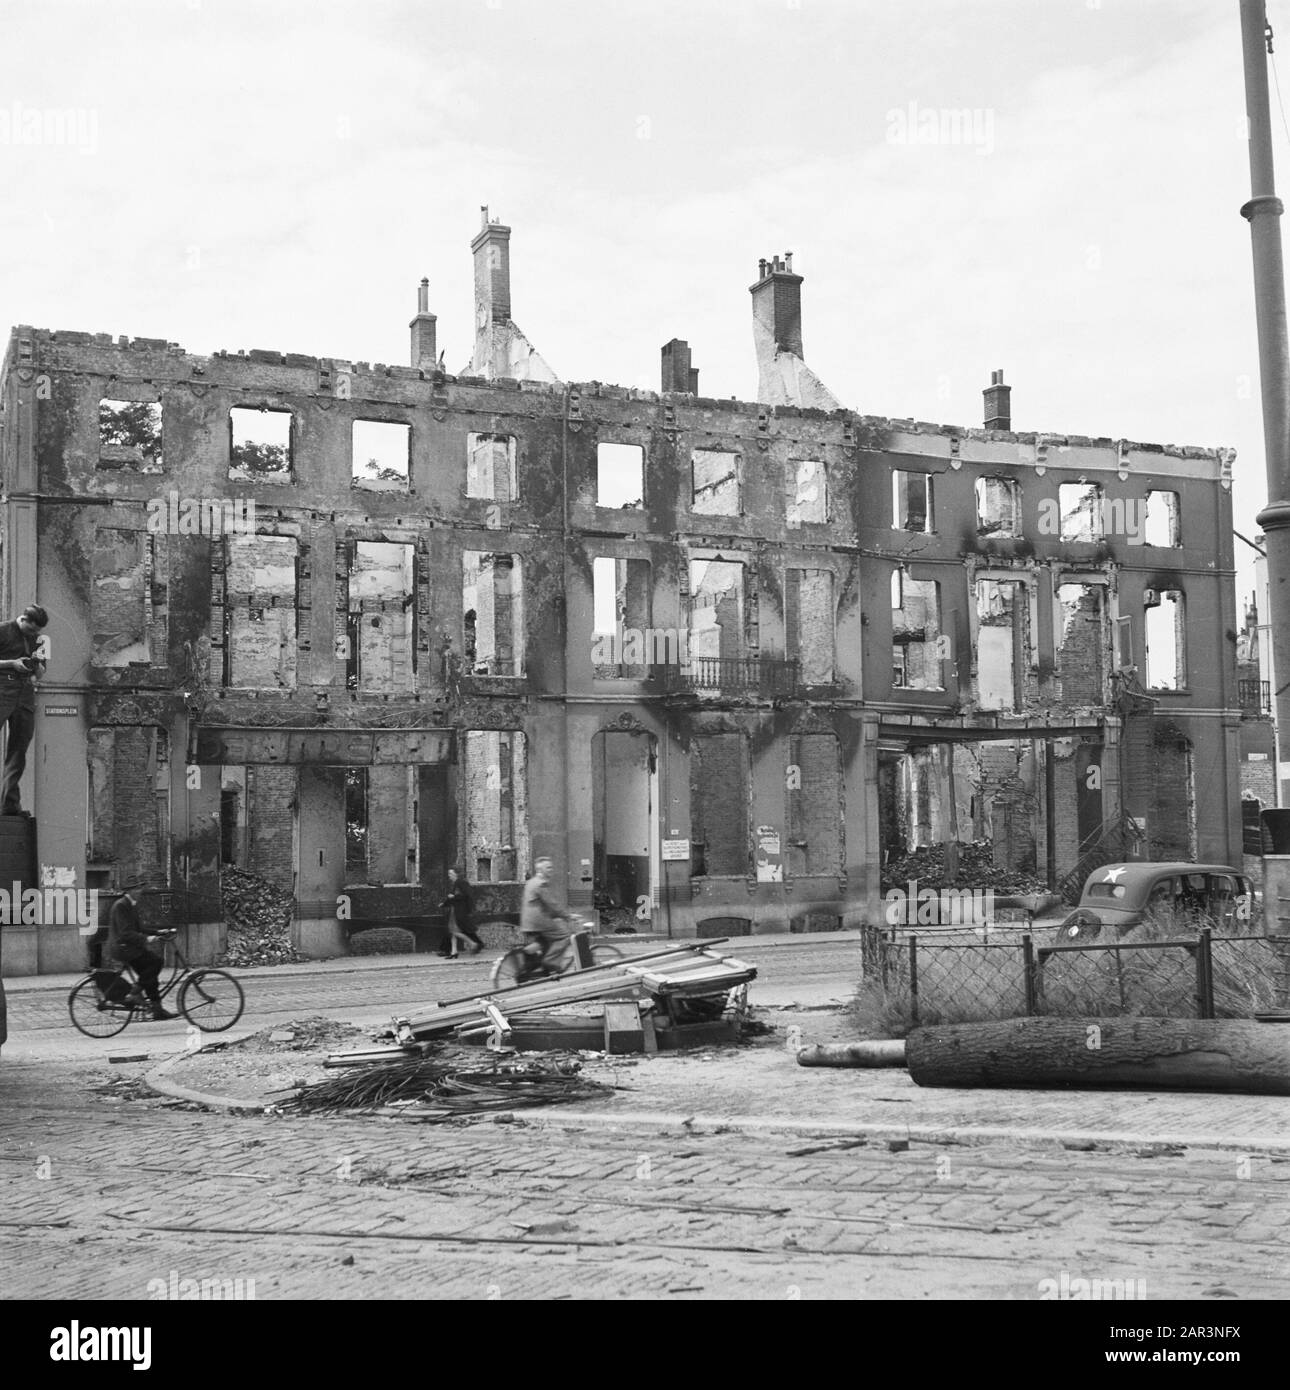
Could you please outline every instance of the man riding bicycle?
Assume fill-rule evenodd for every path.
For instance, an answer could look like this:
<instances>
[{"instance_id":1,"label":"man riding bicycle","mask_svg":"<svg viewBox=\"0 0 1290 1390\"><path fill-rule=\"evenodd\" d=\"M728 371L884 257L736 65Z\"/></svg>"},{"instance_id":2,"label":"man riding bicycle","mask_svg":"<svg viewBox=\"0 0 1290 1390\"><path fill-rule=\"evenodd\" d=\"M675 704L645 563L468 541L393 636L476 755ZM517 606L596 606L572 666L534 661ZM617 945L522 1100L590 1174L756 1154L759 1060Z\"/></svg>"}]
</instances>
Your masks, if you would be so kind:
<instances>
[{"instance_id":1,"label":"man riding bicycle","mask_svg":"<svg viewBox=\"0 0 1290 1390\"><path fill-rule=\"evenodd\" d=\"M523 894L520 921L520 932L526 940L525 948L532 961L530 973L548 972L559 973L555 962L565 949L565 944L577 920L554 901L547 888L553 869L553 859L544 855L537 858L533 877L526 882Z\"/></svg>"}]
</instances>

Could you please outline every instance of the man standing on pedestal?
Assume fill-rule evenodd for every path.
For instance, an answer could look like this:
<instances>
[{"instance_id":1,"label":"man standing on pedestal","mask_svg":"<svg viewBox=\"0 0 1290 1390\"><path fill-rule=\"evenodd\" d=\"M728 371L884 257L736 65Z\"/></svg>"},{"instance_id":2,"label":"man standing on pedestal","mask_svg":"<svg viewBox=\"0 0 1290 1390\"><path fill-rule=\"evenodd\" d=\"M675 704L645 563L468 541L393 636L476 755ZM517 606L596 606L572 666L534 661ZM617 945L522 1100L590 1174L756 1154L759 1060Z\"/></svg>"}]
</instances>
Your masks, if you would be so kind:
<instances>
[{"instance_id":1,"label":"man standing on pedestal","mask_svg":"<svg viewBox=\"0 0 1290 1390\"><path fill-rule=\"evenodd\" d=\"M34 732L35 715L34 678L43 673L46 664L35 655L42 631L48 623L48 612L38 605L31 605L15 620L0 624L0 723L6 728L6 744L0 807L0 815L31 814L22 810L20 804L20 781L26 766L26 754Z\"/></svg>"}]
</instances>

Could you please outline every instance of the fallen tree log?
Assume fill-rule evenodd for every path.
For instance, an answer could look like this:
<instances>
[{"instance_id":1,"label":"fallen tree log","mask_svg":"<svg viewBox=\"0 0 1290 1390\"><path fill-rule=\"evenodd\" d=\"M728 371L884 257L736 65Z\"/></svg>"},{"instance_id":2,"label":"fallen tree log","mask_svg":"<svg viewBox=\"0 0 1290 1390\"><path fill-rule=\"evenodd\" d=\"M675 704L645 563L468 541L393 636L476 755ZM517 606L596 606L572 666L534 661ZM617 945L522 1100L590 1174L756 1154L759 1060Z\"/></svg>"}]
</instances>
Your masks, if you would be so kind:
<instances>
[{"instance_id":1,"label":"fallen tree log","mask_svg":"<svg viewBox=\"0 0 1290 1390\"><path fill-rule=\"evenodd\" d=\"M1253 1094L1290 1095L1290 1026L1251 1021L1145 1018L1066 1019L1041 1017L1005 1021L924 1027L913 1031L905 1041L909 1074L918 1085L958 1087L1058 1087L1220 1091Z\"/></svg>"},{"instance_id":2,"label":"fallen tree log","mask_svg":"<svg viewBox=\"0 0 1290 1390\"><path fill-rule=\"evenodd\" d=\"M798 1065L812 1067L848 1067L859 1068L904 1067L906 1058L904 1040L869 1040L846 1044L816 1045L800 1049L797 1054Z\"/></svg>"}]
</instances>

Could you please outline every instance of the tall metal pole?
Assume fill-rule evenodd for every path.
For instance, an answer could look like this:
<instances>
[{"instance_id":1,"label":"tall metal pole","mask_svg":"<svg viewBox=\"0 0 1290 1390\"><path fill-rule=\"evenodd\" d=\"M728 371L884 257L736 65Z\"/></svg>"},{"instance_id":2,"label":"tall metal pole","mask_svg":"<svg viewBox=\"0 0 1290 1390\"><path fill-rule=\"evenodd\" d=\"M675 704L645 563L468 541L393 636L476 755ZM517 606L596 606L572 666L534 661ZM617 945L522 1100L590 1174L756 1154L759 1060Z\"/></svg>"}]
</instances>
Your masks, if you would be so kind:
<instances>
[{"instance_id":1,"label":"tall metal pole","mask_svg":"<svg viewBox=\"0 0 1290 1390\"><path fill-rule=\"evenodd\" d=\"M1251 227L1268 502L1256 519L1266 538L1270 629L1273 657L1278 805L1290 804L1287 783L1283 779L1287 739L1290 735L1290 350L1288 346L1284 272L1279 222L1284 206L1275 193L1267 72L1270 37L1265 0L1240 0L1252 198L1240 209ZM1279 853L1264 857L1265 930L1274 935L1290 937L1290 856ZM1283 1010L1290 1006L1290 953L1283 944L1278 1004Z\"/></svg>"},{"instance_id":2,"label":"tall metal pole","mask_svg":"<svg viewBox=\"0 0 1290 1390\"><path fill-rule=\"evenodd\" d=\"M1268 502L1256 519L1266 537L1273 667L1278 687L1274 697L1277 734L1277 777L1281 805L1290 804L1290 789L1282 781L1287 737L1290 733L1290 671L1290 349L1288 345L1284 271L1279 219L1285 209L1275 193L1267 72L1267 25L1265 0L1240 0L1252 198L1240 209L1251 227Z\"/></svg>"}]
</instances>

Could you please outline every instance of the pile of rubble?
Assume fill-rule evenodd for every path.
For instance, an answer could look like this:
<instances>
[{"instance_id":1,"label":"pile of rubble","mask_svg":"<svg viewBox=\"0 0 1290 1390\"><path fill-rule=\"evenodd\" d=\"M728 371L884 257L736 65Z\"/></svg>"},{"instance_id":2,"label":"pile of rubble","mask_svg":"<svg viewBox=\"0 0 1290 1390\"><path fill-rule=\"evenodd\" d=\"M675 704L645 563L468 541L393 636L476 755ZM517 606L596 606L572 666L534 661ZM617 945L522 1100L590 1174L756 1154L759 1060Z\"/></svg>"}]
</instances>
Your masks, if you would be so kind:
<instances>
[{"instance_id":1,"label":"pile of rubble","mask_svg":"<svg viewBox=\"0 0 1290 1390\"><path fill-rule=\"evenodd\" d=\"M993 890L998 893L1019 894L1043 893L1047 887L1042 879L1023 871L996 866L993 861L993 845L989 840L973 842L959 842L959 872L954 883L947 881L945 874L945 844L922 847L886 864L881 873L881 888L883 892L896 888L904 889L909 881L917 880L920 888L968 887Z\"/></svg>"},{"instance_id":2,"label":"pile of rubble","mask_svg":"<svg viewBox=\"0 0 1290 1390\"><path fill-rule=\"evenodd\" d=\"M225 866L221 878L222 898L228 945L216 964L241 967L289 963L305 959L291 943L291 927L295 904L293 896L260 876L231 866Z\"/></svg>"},{"instance_id":3,"label":"pile of rubble","mask_svg":"<svg viewBox=\"0 0 1290 1390\"><path fill-rule=\"evenodd\" d=\"M228 1050L237 1049L250 1052L313 1052L328 1049L354 1041L364 1035L364 1030L353 1025L319 1016L310 1016L261 1030L253 1035L230 1042L225 1045Z\"/></svg>"}]
</instances>

